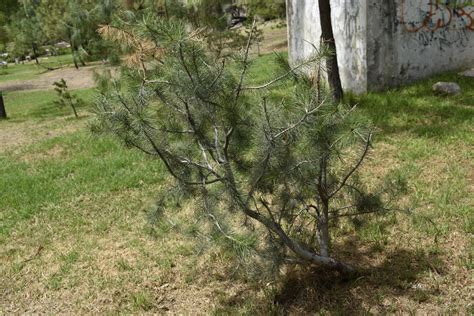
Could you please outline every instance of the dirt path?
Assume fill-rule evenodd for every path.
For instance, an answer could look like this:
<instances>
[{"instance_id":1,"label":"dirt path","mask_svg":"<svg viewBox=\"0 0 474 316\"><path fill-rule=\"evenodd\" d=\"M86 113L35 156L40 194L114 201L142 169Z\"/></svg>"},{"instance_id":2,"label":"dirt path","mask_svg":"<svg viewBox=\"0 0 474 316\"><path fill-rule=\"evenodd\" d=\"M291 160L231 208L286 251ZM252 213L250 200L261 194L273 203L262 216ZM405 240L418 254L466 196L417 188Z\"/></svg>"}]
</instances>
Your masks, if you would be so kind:
<instances>
[{"instance_id":1,"label":"dirt path","mask_svg":"<svg viewBox=\"0 0 474 316\"><path fill-rule=\"evenodd\" d=\"M89 88L94 86L93 74L95 70L102 69L103 66L95 65L79 68L81 69L69 68L62 68L46 72L40 75L37 78L29 80L14 80L0 83L0 91L10 91L33 90L42 90L53 89L53 83L62 79L63 78L67 83L70 89L74 89Z\"/></svg>"}]
</instances>

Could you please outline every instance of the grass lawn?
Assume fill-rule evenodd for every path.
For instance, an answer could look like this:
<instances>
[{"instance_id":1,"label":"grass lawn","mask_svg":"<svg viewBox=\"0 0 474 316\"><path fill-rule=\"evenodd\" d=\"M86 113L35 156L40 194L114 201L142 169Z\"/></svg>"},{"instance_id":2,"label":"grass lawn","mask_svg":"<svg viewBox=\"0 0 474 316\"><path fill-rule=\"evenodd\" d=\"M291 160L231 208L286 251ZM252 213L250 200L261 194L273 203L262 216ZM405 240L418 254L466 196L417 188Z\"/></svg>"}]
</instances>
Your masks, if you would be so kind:
<instances>
[{"instance_id":1,"label":"grass lawn","mask_svg":"<svg viewBox=\"0 0 474 316\"><path fill-rule=\"evenodd\" d=\"M363 169L363 177L381 177L391 169L401 169L409 179L410 191L405 202L413 207L411 214L397 213L375 218L362 227L358 238L345 239L334 245L337 252L360 268L363 274L355 280L344 280L324 271L293 271L276 284L259 284L234 277L225 253L219 251L196 257L193 241L179 235L172 220L167 225L149 226L146 213L153 205L156 191L167 185L162 164L133 151L126 150L110 138L98 138L88 133L87 122L92 116L90 106L79 109L80 119L75 119L68 108L60 109L52 103L55 98L54 91L17 92L6 94L5 101L10 119L0 123L0 313L163 313L168 311L174 313L297 313L324 312L349 314L370 313L472 313L473 215L474 79L448 74L388 92L346 97L348 103L357 104L361 112L372 119L378 131L372 154ZM431 95L431 84L440 79L458 81L463 89L463 95L448 98ZM255 82L262 82L272 71L271 57L267 55L257 60L253 74ZM94 97L92 88L75 92L90 103ZM344 228L335 234L345 235L353 233Z\"/></svg>"},{"instance_id":2,"label":"grass lawn","mask_svg":"<svg viewBox=\"0 0 474 316\"><path fill-rule=\"evenodd\" d=\"M26 62L23 64L14 65L16 64L11 64L6 68L0 68L0 83L5 81L18 80L27 80L34 79L39 76L39 75L48 71L47 68L53 68L64 67L72 64L72 56L68 54L68 55L55 56L51 57L39 57L40 65L36 65L35 61Z\"/></svg>"}]
</instances>

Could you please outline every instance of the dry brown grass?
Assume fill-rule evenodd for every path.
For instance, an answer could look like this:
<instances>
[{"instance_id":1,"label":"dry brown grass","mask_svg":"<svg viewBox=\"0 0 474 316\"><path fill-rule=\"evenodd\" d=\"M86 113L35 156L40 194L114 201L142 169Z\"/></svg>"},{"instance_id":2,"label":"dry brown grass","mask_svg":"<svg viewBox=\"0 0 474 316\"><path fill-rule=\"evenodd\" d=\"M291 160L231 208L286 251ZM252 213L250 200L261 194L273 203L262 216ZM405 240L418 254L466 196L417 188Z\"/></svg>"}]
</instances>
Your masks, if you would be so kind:
<instances>
[{"instance_id":1,"label":"dry brown grass","mask_svg":"<svg viewBox=\"0 0 474 316\"><path fill-rule=\"evenodd\" d=\"M454 226L445 234L435 239L413 228L411 216L396 214L396 225L390 227L383 240L344 238L335 247L342 258L360 267L360 274L353 278L348 279L332 272L319 269L288 270L282 280L276 284L258 285L229 278L228 269L229 262L219 256L218 251L199 258L193 256L193 242L171 230L166 237L153 237L145 232L147 225L144 212L153 200L153 196L159 185L104 194L77 196L60 205L45 205L42 213L17 227L13 233L10 241L1 253L2 266L0 288L2 299L1 308L3 313L99 313L142 312L185 314L206 314L215 310L232 311L247 310L265 312L279 311L292 314L305 314L320 310L332 313L355 314L415 313L419 314L468 313L467 305L472 301L472 275L464 263L469 252L469 237ZM370 163L378 172L385 173L385 168L379 167L396 162L396 146L385 144L376 149ZM429 174L423 174L427 181L436 180L429 175L443 172L446 166L441 160ZM189 209L180 215L184 218L193 210ZM44 159L60 159L54 155L50 155Z\"/></svg>"},{"instance_id":2,"label":"dry brown grass","mask_svg":"<svg viewBox=\"0 0 474 316\"><path fill-rule=\"evenodd\" d=\"M16 122L12 123L6 122L0 125L0 153L12 151L17 152L21 151L26 146L37 143L56 137L72 133L80 129L84 128L86 124L86 120L71 122L70 118L58 118L41 122L35 122L33 129L30 121L20 122ZM54 156L59 154L60 148L57 147L46 153L36 153L32 156L25 152L24 160L36 160L42 156Z\"/></svg>"},{"instance_id":3,"label":"dry brown grass","mask_svg":"<svg viewBox=\"0 0 474 316\"><path fill-rule=\"evenodd\" d=\"M154 201L155 194L165 183L138 186L112 191L98 191L65 196L58 203L42 203L33 217L18 222L9 235L0 240L0 314L22 313L72 314L137 313L208 314L214 312L226 314L311 314L315 313L338 314L472 314L474 297L472 270L473 246L468 216L460 214L473 206L474 180L472 150L469 139L456 136L447 143L435 138L424 138L407 130L378 138L374 151L363 168L365 178L382 178L390 169L402 168L409 177L410 192L404 203L415 208L412 214L396 213L374 218L355 235L354 226L346 225L337 233L339 238L334 251L341 258L359 267L359 274L351 279L319 268L285 270L280 281L273 283L247 282L229 273L235 266L217 249L196 257L194 241L173 229L150 234L145 212ZM39 146L50 138L66 138L73 133L84 129L87 121L53 117L42 121L11 121L0 124L0 158L18 160L32 168L40 168L42 162L58 162L73 158L73 153L60 143L49 146ZM191 217L192 210L189 204L179 215L182 222ZM99 162L102 156L94 156Z\"/></svg>"},{"instance_id":4,"label":"dry brown grass","mask_svg":"<svg viewBox=\"0 0 474 316\"><path fill-rule=\"evenodd\" d=\"M239 285L230 282L210 281L206 278L195 277L186 270L188 264L194 262L189 258L192 244L179 236L171 233L166 239L157 240L144 233L146 223L141 212L149 200L149 196L157 187L141 190L129 190L108 195L82 196L60 207L51 204L48 211L17 228L9 247L2 250L2 259L14 264L2 265L1 273L2 313L111 313L127 311L145 311L183 313L205 313L216 309L215 292L225 288L227 293L235 292ZM51 213L74 213L74 216L61 217L51 222ZM204 275L211 275L210 266L202 267ZM38 247L44 249L36 256ZM193 283L186 281L191 275Z\"/></svg>"}]
</instances>

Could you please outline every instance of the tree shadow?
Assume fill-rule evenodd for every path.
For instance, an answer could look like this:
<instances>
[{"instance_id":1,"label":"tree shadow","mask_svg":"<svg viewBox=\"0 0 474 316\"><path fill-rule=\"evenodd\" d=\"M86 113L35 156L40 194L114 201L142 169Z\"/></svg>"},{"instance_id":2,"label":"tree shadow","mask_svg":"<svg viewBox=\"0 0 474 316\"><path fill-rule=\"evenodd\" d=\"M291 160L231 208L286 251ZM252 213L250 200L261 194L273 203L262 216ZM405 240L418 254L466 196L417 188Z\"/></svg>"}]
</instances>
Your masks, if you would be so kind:
<instances>
[{"instance_id":1,"label":"tree shadow","mask_svg":"<svg viewBox=\"0 0 474 316\"><path fill-rule=\"evenodd\" d=\"M351 261L359 267L357 275L349 277L342 275L335 271L319 268L290 271L284 279L280 288L275 296L274 304L284 313L307 313L321 311L328 311L332 313L349 314L386 313L395 311L384 305L384 299L389 296L399 298L403 297L419 303L429 299L433 295L437 295L432 291L421 287L416 283L422 274L430 271L439 274L443 273L444 265L437 254L428 253L423 251L415 251L407 249L397 249L390 252L378 263L371 263L370 258L381 256L376 254L379 251L375 247L359 253L357 257L352 257ZM350 243L339 250L346 253L353 252L354 244Z\"/></svg>"},{"instance_id":2,"label":"tree shadow","mask_svg":"<svg viewBox=\"0 0 474 316\"><path fill-rule=\"evenodd\" d=\"M357 266L358 273L350 276L342 275L336 271L318 267L304 268L297 266L288 269L285 274L270 293L265 289L266 295L256 298L254 290L243 290L222 300L218 309L219 313L226 314L240 313L244 310L249 311L248 306L251 302L250 314L312 314L320 312L333 314L354 315L373 313L383 314L397 312L385 301L388 297L389 303L401 299L417 303L422 303L437 295L436 291L422 286L418 283L424 273L444 274L445 267L438 254L422 250L396 249L388 252L384 251L377 245L354 254L354 250L359 248L355 242L349 242L338 247L333 251L347 258L343 260Z\"/></svg>"}]
</instances>

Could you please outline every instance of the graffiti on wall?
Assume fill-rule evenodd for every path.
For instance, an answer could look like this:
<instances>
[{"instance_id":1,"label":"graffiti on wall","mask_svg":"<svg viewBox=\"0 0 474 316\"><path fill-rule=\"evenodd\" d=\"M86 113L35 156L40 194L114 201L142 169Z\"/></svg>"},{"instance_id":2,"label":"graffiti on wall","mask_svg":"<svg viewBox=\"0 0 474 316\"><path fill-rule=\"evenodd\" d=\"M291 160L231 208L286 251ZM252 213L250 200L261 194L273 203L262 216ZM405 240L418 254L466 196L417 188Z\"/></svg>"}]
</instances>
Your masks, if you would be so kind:
<instances>
[{"instance_id":1,"label":"graffiti on wall","mask_svg":"<svg viewBox=\"0 0 474 316\"><path fill-rule=\"evenodd\" d=\"M406 31L411 33L424 32L430 32L450 30L459 31L474 31L474 0L401 0L401 23Z\"/></svg>"}]
</instances>

